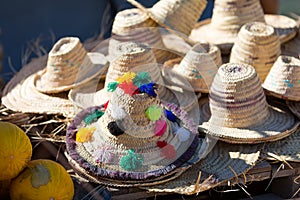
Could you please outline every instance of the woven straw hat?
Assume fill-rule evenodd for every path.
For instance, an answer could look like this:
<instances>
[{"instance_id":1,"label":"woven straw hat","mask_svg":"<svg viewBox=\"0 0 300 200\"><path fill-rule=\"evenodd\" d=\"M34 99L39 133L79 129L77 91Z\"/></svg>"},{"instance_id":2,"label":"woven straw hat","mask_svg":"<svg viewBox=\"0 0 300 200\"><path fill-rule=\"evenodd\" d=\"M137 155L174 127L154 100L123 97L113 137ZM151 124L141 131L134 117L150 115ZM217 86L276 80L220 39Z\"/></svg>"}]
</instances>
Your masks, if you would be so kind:
<instances>
[{"instance_id":1,"label":"woven straw hat","mask_svg":"<svg viewBox=\"0 0 300 200\"><path fill-rule=\"evenodd\" d=\"M206 6L207 2L206 0L161 0L156 3L152 8L148 9L136 1L134 0L126 0L129 2L147 14L147 15L161 26L169 30L173 30L175 34L176 33L180 35L184 34L185 36L189 36L191 31L200 17L202 13Z\"/></svg>"},{"instance_id":2,"label":"woven straw hat","mask_svg":"<svg viewBox=\"0 0 300 200\"><path fill-rule=\"evenodd\" d=\"M46 68L40 72L36 74L34 82L36 87L40 92L47 93L57 93L70 90L71 89L79 86L87 82L95 77L99 76L106 70L106 65L103 65L103 60L107 61L102 54L93 52L88 53L80 42L79 38L75 37L64 37L59 40L52 48L48 55L48 58Z\"/></svg>"},{"instance_id":3,"label":"woven straw hat","mask_svg":"<svg viewBox=\"0 0 300 200\"><path fill-rule=\"evenodd\" d=\"M183 59L173 59L164 63L165 68L170 68L188 80L192 86L193 90L197 92L209 93L209 88L216 73L219 66L221 66L222 62L221 54L219 49L217 46L204 42L194 45L190 52L189 50ZM185 85L182 85L182 88L185 88Z\"/></svg>"},{"instance_id":4,"label":"woven straw hat","mask_svg":"<svg viewBox=\"0 0 300 200\"><path fill-rule=\"evenodd\" d=\"M169 59L174 58L179 56L178 53L167 49L164 44L162 38L159 28L157 28L157 23L150 18L144 13L140 9L132 8L134 9L129 9L121 11L116 15L112 28L112 36L109 42L109 54L114 54L114 46L118 46L118 43L132 41L138 42L146 44L152 48L156 59L158 63L162 63Z\"/></svg>"},{"instance_id":5,"label":"woven straw hat","mask_svg":"<svg viewBox=\"0 0 300 200\"><path fill-rule=\"evenodd\" d=\"M255 70L252 66L245 64L239 64L229 63L227 64L223 64L219 69L212 84L209 96L209 105L208 101L200 102L200 123L199 128L208 134L230 143L258 143L279 140L291 134L295 131L299 124L298 120L289 112L273 106L268 105L266 99L261 83Z\"/></svg>"},{"instance_id":6,"label":"woven straw hat","mask_svg":"<svg viewBox=\"0 0 300 200\"><path fill-rule=\"evenodd\" d=\"M166 183L150 187L142 188L152 192L166 192L177 193L187 195L191 195L208 190L230 180L237 178L237 176L244 174L254 166L260 155L260 146L256 145L235 145L229 144L219 141L213 148L206 157L199 162L200 163L194 165L183 173L180 177ZM201 177L199 177L199 173L201 173ZM200 181L197 179L200 178Z\"/></svg>"},{"instance_id":7,"label":"woven straw hat","mask_svg":"<svg viewBox=\"0 0 300 200\"><path fill-rule=\"evenodd\" d=\"M133 71L137 72L144 71L148 71L151 75L152 79L161 86L166 86L166 81L160 68L156 61L155 57L151 48L146 45L140 43L134 42L125 42L123 43L119 43L117 48L115 50L114 55L115 59L111 62L106 76L104 87L100 90L96 92L95 87L91 88L90 92L92 95L89 102L86 100L86 96L82 95L81 87L77 88L70 91L69 98L73 101L79 106L83 108L89 107L93 105L100 105L105 103L111 98L111 93L107 91L109 83L115 81L119 77L129 71ZM197 99L195 96L194 92L185 92L184 95L179 91L167 89L166 87L162 87L158 90L158 94L161 99L178 104L180 101L181 108L188 111L194 107L197 103ZM86 95L86 90L83 90Z\"/></svg>"},{"instance_id":8,"label":"woven straw hat","mask_svg":"<svg viewBox=\"0 0 300 200\"><path fill-rule=\"evenodd\" d=\"M97 107L90 107L77 114L67 129L66 141L67 149L70 158L86 171L88 175L101 182L112 185L115 183L119 186L134 184L145 184L149 180L149 184L153 184L153 179L157 180L161 177L165 177L170 172L181 166L195 154L197 146L201 144L197 136L197 127L193 120L187 117L187 113L183 111L177 106L171 103L161 103L156 92L156 83L151 80L150 73L144 71L139 73L128 72L110 84L110 88L113 93L111 98L108 104Z\"/></svg>"},{"instance_id":9,"label":"woven straw hat","mask_svg":"<svg viewBox=\"0 0 300 200\"><path fill-rule=\"evenodd\" d=\"M279 56L278 58L272 67L263 84L263 88L267 90L268 92L267 94L280 98L293 101L300 101L300 60L294 57L290 56Z\"/></svg>"},{"instance_id":10,"label":"woven straw hat","mask_svg":"<svg viewBox=\"0 0 300 200\"><path fill-rule=\"evenodd\" d=\"M260 22L251 22L244 25L241 29L235 42L231 52L230 58L230 62L235 63L243 63L252 65L255 69L258 74L261 81L263 82L269 72L270 69L281 53L279 40L275 32L273 27Z\"/></svg>"}]
</instances>

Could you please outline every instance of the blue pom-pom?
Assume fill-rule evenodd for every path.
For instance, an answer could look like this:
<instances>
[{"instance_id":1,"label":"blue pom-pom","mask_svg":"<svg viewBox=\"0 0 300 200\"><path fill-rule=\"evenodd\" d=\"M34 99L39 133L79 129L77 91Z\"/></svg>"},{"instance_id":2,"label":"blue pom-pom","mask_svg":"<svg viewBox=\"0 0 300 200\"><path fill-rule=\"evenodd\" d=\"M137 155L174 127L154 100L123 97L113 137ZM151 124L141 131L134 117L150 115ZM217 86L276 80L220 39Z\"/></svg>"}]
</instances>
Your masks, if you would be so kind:
<instances>
[{"instance_id":1,"label":"blue pom-pom","mask_svg":"<svg viewBox=\"0 0 300 200\"><path fill-rule=\"evenodd\" d=\"M168 120L172 122L177 122L178 120L178 118L170 111L166 109L164 109L164 112L167 117Z\"/></svg>"},{"instance_id":2,"label":"blue pom-pom","mask_svg":"<svg viewBox=\"0 0 300 200\"><path fill-rule=\"evenodd\" d=\"M156 97L157 95L155 91L157 88L157 87L156 83L151 82L151 83L141 85L139 88L139 91L142 93L146 93L153 97Z\"/></svg>"}]
</instances>

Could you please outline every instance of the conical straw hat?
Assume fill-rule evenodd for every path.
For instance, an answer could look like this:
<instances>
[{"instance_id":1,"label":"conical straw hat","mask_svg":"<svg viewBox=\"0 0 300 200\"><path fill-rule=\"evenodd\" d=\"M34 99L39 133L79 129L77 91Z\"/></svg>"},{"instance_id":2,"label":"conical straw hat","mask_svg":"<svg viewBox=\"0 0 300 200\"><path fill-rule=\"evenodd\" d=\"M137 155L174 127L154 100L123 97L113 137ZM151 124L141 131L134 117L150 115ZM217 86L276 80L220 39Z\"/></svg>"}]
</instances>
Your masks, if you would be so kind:
<instances>
[{"instance_id":1,"label":"conical straw hat","mask_svg":"<svg viewBox=\"0 0 300 200\"><path fill-rule=\"evenodd\" d=\"M163 177L177 168L186 163L196 152L198 145L203 145L197 136L197 126L192 119L187 118L187 114L174 104L170 103L161 103L156 92L156 83L151 80L148 72L141 72L135 73L130 71L118 78L113 82L116 87L111 88L113 93L108 105L99 107L91 107L84 110L78 114L67 128L67 134L66 138L67 150L70 157L75 162L91 176L100 181L110 180L110 185L116 183L116 185L143 184L149 180L153 184L151 179Z\"/></svg>"},{"instance_id":2,"label":"conical straw hat","mask_svg":"<svg viewBox=\"0 0 300 200\"><path fill-rule=\"evenodd\" d=\"M272 67L263 84L263 88L267 90L268 92L267 94L280 98L293 101L300 101L300 60L294 57L288 56L279 56L277 60Z\"/></svg>"},{"instance_id":3,"label":"conical straw hat","mask_svg":"<svg viewBox=\"0 0 300 200\"><path fill-rule=\"evenodd\" d=\"M134 0L126 0L140 9L144 12L151 18L163 27L176 32L180 35L184 34L185 36L189 36L191 31L200 17L202 13L206 6L207 2L206 0L161 0L155 4L152 8L148 9L136 1Z\"/></svg>"},{"instance_id":4,"label":"conical straw hat","mask_svg":"<svg viewBox=\"0 0 300 200\"><path fill-rule=\"evenodd\" d=\"M118 12L114 20L112 28L112 37L110 38L109 45L112 46L116 46L118 43L123 42L133 41L142 43L146 44L153 49L154 54L156 59L158 63L162 63L167 60L173 58L180 56L170 50L167 50L163 42L159 28L157 28L157 23L150 18L144 13L140 9L132 8L134 9L129 9ZM115 48L109 48L109 54L113 54L112 50Z\"/></svg>"},{"instance_id":5,"label":"conical straw hat","mask_svg":"<svg viewBox=\"0 0 300 200\"><path fill-rule=\"evenodd\" d=\"M78 105L81 105L82 108L86 108L95 105L100 105L105 103L109 100L111 96L111 92L108 92L108 83L115 81L117 77L124 75L127 71L133 71L137 72L146 71L150 72L152 79L156 82L161 86L165 86L165 81L164 77L159 65L156 62L152 49L145 45L140 43L134 42L125 42L123 43L119 43L114 52L115 59L111 62L107 73L105 81L104 88L96 92L96 90L91 91L91 93L94 93L92 98L90 98L90 102L86 104L87 101L81 101L81 88L77 88L70 91L69 98L73 101ZM182 109L189 111L197 102L195 94L190 92L185 92L183 95L179 90L179 92L168 89L166 87L162 87L158 90L158 94L161 99L167 101L172 102L177 104L180 103ZM78 100L77 102L74 100Z\"/></svg>"},{"instance_id":6,"label":"conical straw hat","mask_svg":"<svg viewBox=\"0 0 300 200\"><path fill-rule=\"evenodd\" d=\"M230 59L230 63L243 63L252 65L255 69L258 74L261 81L263 82L273 64L274 64L281 52L280 47L280 43L278 38L275 32L273 27L260 22L251 22L244 25L241 29L235 42L231 52Z\"/></svg>"},{"instance_id":7,"label":"conical straw hat","mask_svg":"<svg viewBox=\"0 0 300 200\"><path fill-rule=\"evenodd\" d=\"M217 46L203 42L195 45L193 47L184 57L183 59L173 59L168 61L164 64L166 68L171 68L180 75L186 78L190 83L192 87L195 92L200 92L207 93L209 92L209 88L211 84L219 66L221 66L222 62L221 54L219 49ZM185 85L182 85L182 88L185 88Z\"/></svg>"},{"instance_id":8,"label":"conical straw hat","mask_svg":"<svg viewBox=\"0 0 300 200\"><path fill-rule=\"evenodd\" d=\"M281 139L293 133L299 125L299 123L292 113L273 106L268 105L266 99L261 83L255 70L252 66L245 64L239 64L229 63L227 64L223 64L219 69L212 84L209 96L209 102L204 100L200 104L200 123L199 128L208 134L230 143L257 143L273 141Z\"/></svg>"},{"instance_id":9,"label":"conical straw hat","mask_svg":"<svg viewBox=\"0 0 300 200\"><path fill-rule=\"evenodd\" d=\"M207 155L207 156L198 163L194 165L183 173L180 177L166 183L150 187L142 187L150 192L158 192L177 193L187 195L191 195L211 189L223 183L233 179L233 181L240 175L244 174L253 167L254 167L257 160L259 159L261 146L257 145L233 145L218 141L212 149ZM200 178L200 181L197 179Z\"/></svg>"}]
</instances>

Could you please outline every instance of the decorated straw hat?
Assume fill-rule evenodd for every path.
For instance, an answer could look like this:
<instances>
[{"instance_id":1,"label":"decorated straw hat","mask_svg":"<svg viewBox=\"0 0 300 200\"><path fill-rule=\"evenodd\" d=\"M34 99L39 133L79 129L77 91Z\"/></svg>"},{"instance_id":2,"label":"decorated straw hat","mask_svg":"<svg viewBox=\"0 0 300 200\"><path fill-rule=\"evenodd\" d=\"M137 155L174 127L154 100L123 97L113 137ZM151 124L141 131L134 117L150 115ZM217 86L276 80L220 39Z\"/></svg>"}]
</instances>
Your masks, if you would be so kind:
<instances>
[{"instance_id":1,"label":"decorated straw hat","mask_svg":"<svg viewBox=\"0 0 300 200\"><path fill-rule=\"evenodd\" d=\"M290 56L280 56L276 61L272 67L263 84L263 88L267 90L267 94L280 98L293 101L300 101L300 60L294 57Z\"/></svg>"},{"instance_id":2,"label":"decorated straw hat","mask_svg":"<svg viewBox=\"0 0 300 200\"><path fill-rule=\"evenodd\" d=\"M28 113L60 114L67 117L71 117L75 115L74 105L68 98L68 92L64 92L53 94L46 94L41 92L37 90L34 83L36 74L41 72L46 66L48 57L47 55L37 58L35 58L30 62L22 67L18 73L7 83L3 91L2 98L1 100L3 105L10 109L14 111ZM104 69L107 63L106 59L102 54L101 64Z\"/></svg>"},{"instance_id":3,"label":"decorated straw hat","mask_svg":"<svg viewBox=\"0 0 300 200\"><path fill-rule=\"evenodd\" d=\"M212 17L211 19L207 19L199 22L192 31L190 37L193 40L198 41L203 39L218 46L223 54L229 54L232 47L237 37L239 31L242 26L247 23L252 22L264 22L274 27L279 35L280 41L285 42L295 36L296 31L295 20L292 19L285 16L275 15L264 15L261 5L259 0L216 0L214 5Z\"/></svg>"},{"instance_id":4,"label":"decorated straw hat","mask_svg":"<svg viewBox=\"0 0 300 200\"><path fill-rule=\"evenodd\" d=\"M227 63L229 64L223 64L219 69L212 84L209 95L209 101L204 100L200 104L200 123L199 128L206 133L229 143L257 143L273 141L281 139L293 133L299 125L299 123L292 113L273 106L268 105L260 80L255 70L251 65L243 64Z\"/></svg>"},{"instance_id":5,"label":"decorated straw hat","mask_svg":"<svg viewBox=\"0 0 300 200\"><path fill-rule=\"evenodd\" d=\"M186 78L190 83L192 87L195 92L200 92L207 93L209 92L209 88L216 73L219 66L221 66L222 62L221 54L219 49L217 46L204 42L194 45L193 47L184 57L183 59L172 59L164 63L165 68L171 68L180 75ZM183 84L181 88L186 88Z\"/></svg>"},{"instance_id":6,"label":"decorated straw hat","mask_svg":"<svg viewBox=\"0 0 300 200\"><path fill-rule=\"evenodd\" d=\"M96 77L104 74L106 68L103 64L103 60L107 61L102 54L94 52L87 52L77 37L64 37L57 41L49 53L46 68L40 72L38 72L35 76L34 84L37 90L44 93L57 93L69 90L73 88L81 85Z\"/></svg>"},{"instance_id":7,"label":"decorated straw hat","mask_svg":"<svg viewBox=\"0 0 300 200\"><path fill-rule=\"evenodd\" d=\"M232 180L232 182L236 181L237 176L244 174L253 167L254 167L257 160L259 159L261 146L257 145L234 145L218 141L212 149L207 155L204 159L202 159L199 163L194 165L183 173L182 175L175 179L166 183L149 187L142 187L150 192L160 192L177 193L187 195L191 195L211 189L224 183Z\"/></svg>"},{"instance_id":8,"label":"decorated straw hat","mask_svg":"<svg viewBox=\"0 0 300 200\"><path fill-rule=\"evenodd\" d=\"M144 12L151 18L161 26L169 30L173 30L175 34L176 33L180 35L184 34L185 36L189 36L190 32L191 32L206 6L207 2L206 0L161 0L155 3L151 9L146 8L138 2L134 0L126 0Z\"/></svg>"},{"instance_id":9,"label":"decorated straw hat","mask_svg":"<svg viewBox=\"0 0 300 200\"><path fill-rule=\"evenodd\" d=\"M167 60L173 58L180 56L180 54L171 50L166 48L163 42L159 27L157 29L157 23L150 18L144 13L140 10L136 8L132 8L134 9L129 9L121 11L116 15L112 28L112 35L109 42L109 53L110 55L114 53L114 46L116 46L121 42L133 41L142 43L146 44L152 48L156 59L158 63L162 63Z\"/></svg>"},{"instance_id":10,"label":"decorated straw hat","mask_svg":"<svg viewBox=\"0 0 300 200\"><path fill-rule=\"evenodd\" d=\"M242 63L249 64L253 66L257 72L260 79L263 82L270 70L270 69L277 59L281 52L280 47L280 43L276 34L273 27L260 22L251 22L244 25L240 30L238 37L233 46L230 57L230 62L235 63Z\"/></svg>"},{"instance_id":11,"label":"decorated straw hat","mask_svg":"<svg viewBox=\"0 0 300 200\"><path fill-rule=\"evenodd\" d=\"M153 184L153 182L167 176L189 160L196 152L197 146L202 144L197 135L197 127L193 120L188 118L186 113L173 103L162 103L158 97L156 89L157 85L151 78L150 73L144 71L136 73L130 71L113 81L110 88L114 92L108 104L88 108L77 114L67 129L66 141L67 151L72 164L79 173L85 174L93 180L109 185L122 186Z\"/></svg>"},{"instance_id":12,"label":"decorated straw hat","mask_svg":"<svg viewBox=\"0 0 300 200\"><path fill-rule=\"evenodd\" d=\"M159 66L156 62L154 54L152 50L149 46L139 43L135 42L124 42L119 44L115 50L114 55L115 59L111 62L105 79L104 88L98 91L95 90L95 87L92 87L90 91L91 97L89 102L86 101L86 95L82 95L82 91L81 87L71 90L69 94L69 98L78 105L84 108L89 107L93 105L100 105L106 103L110 98L112 94L109 90L109 84L115 81L119 77L130 71L140 72L141 71L148 71L151 75L152 79L161 86L164 86L166 83L162 72ZM162 87L158 90L158 94L161 99L178 104L180 102L181 107L187 111L193 108L197 103L197 99L194 92L189 92L187 91L183 94L179 91L167 89L166 87Z\"/></svg>"}]
</instances>

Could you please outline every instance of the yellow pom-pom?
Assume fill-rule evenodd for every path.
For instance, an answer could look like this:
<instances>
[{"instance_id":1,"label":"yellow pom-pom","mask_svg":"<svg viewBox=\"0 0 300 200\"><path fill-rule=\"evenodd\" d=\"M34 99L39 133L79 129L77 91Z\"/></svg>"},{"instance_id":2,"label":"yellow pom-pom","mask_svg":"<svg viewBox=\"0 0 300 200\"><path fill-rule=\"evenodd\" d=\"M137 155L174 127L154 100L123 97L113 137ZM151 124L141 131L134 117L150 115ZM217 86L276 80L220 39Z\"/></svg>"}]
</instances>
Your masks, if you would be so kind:
<instances>
[{"instance_id":1,"label":"yellow pom-pom","mask_svg":"<svg viewBox=\"0 0 300 200\"><path fill-rule=\"evenodd\" d=\"M128 82L126 83L131 82L133 82L131 81L135 78L136 74L133 72L126 72L124 75L118 78L117 79L117 80L119 83Z\"/></svg>"},{"instance_id":2,"label":"yellow pom-pom","mask_svg":"<svg viewBox=\"0 0 300 200\"><path fill-rule=\"evenodd\" d=\"M86 142L90 140L93 133L96 129L95 127L82 127L84 128L80 128L77 133L76 136L76 141L81 143Z\"/></svg>"}]
</instances>

